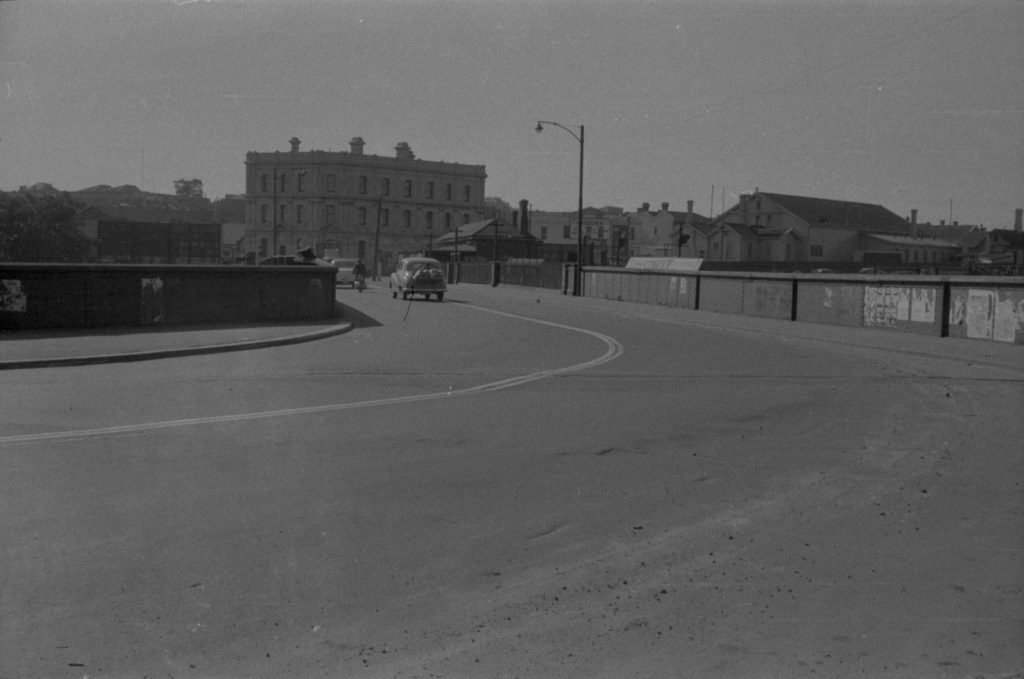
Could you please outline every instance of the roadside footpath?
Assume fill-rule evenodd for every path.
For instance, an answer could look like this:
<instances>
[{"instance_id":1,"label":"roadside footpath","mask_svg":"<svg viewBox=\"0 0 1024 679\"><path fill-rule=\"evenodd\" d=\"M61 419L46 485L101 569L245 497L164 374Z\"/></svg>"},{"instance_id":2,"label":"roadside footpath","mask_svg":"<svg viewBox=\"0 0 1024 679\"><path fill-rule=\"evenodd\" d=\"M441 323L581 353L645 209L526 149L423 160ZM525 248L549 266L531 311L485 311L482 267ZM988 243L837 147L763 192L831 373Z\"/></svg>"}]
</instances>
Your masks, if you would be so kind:
<instances>
[{"instance_id":1,"label":"roadside footpath","mask_svg":"<svg viewBox=\"0 0 1024 679\"><path fill-rule=\"evenodd\" d=\"M144 328L101 328L74 330L30 331L0 331L0 370L53 367L148 360L171 357L245 350L312 341L348 332L354 325L340 304L336 318L318 322L299 322L228 325L213 324Z\"/></svg>"}]
</instances>

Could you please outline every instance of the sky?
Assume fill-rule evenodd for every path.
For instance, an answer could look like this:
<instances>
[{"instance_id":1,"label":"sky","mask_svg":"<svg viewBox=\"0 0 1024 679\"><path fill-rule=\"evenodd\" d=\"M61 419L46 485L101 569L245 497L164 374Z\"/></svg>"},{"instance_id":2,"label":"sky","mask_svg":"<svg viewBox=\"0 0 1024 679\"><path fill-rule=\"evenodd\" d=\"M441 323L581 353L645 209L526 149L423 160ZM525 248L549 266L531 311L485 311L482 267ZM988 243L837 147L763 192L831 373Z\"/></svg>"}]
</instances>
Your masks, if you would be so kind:
<instances>
[{"instance_id":1,"label":"sky","mask_svg":"<svg viewBox=\"0 0 1024 679\"><path fill-rule=\"evenodd\" d=\"M393 156L396 143L407 141L418 158L487 166L486 193L514 204L525 198L535 210L576 210L581 145L569 132L550 126L538 135L537 120L557 121L584 138L584 204L635 209L643 203L684 211L691 199L698 214L715 215L752 190L880 204L904 217L917 208L919 222L955 221L1011 229L1015 208L1024 207L1024 1L1020 0L508 0L0 0L0 191L45 181L64 191L121 183L170 194L177 178L200 178L209 198L244 192L244 162L247 151L288 150L291 136L302 139L302 149L348 150L351 137L363 137L368 155Z\"/></svg>"}]
</instances>

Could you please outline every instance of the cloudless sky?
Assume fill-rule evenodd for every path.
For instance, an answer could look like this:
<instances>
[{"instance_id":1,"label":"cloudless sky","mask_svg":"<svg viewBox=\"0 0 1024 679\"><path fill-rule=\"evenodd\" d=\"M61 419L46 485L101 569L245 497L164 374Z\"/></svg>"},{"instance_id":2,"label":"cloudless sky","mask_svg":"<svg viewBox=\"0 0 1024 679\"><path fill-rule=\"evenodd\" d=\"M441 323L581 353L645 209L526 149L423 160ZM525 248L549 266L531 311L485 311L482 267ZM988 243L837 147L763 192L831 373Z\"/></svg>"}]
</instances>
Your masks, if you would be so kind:
<instances>
[{"instance_id":1,"label":"cloudless sky","mask_svg":"<svg viewBox=\"0 0 1024 679\"><path fill-rule=\"evenodd\" d=\"M917 207L920 221L954 220L996 228L1011 228L1014 208L1024 207L1024 3L1020 0L717 0L697 1L585 0L21 0L0 2L0 191L44 181L64 190L120 183L171 194L175 178L200 178L210 198L244 191L245 152L287 150L292 135L302 139L302 149L348 150L351 137L362 136L369 154L393 156L396 143L406 140L419 158L487 166L487 194L547 211L576 209L579 143L561 129L533 130L539 118L585 129L584 203L635 208L645 202L683 211L689 198L701 214L717 213L745 191L760 190L880 204L905 217Z\"/></svg>"}]
</instances>

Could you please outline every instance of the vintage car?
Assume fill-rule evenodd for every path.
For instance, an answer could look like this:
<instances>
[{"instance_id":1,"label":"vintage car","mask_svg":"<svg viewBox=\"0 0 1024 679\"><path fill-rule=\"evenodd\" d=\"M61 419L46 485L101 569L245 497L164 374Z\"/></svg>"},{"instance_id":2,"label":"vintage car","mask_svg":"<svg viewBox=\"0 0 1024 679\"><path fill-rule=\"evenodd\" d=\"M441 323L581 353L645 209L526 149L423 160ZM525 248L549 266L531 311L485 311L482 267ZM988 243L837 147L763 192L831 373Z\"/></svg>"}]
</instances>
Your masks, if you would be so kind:
<instances>
[{"instance_id":1,"label":"vintage car","mask_svg":"<svg viewBox=\"0 0 1024 679\"><path fill-rule=\"evenodd\" d=\"M445 273L440 262L431 258L413 257L400 259L396 270L391 274L389 284L394 299L401 293L402 299L407 299L410 295L423 294L425 299L429 299L433 293L438 301L443 301L446 290Z\"/></svg>"},{"instance_id":2,"label":"vintage car","mask_svg":"<svg viewBox=\"0 0 1024 679\"><path fill-rule=\"evenodd\" d=\"M350 285L353 289L357 286L353 269L358 261L354 259L335 258L329 261L339 269L336 278L336 285Z\"/></svg>"}]
</instances>

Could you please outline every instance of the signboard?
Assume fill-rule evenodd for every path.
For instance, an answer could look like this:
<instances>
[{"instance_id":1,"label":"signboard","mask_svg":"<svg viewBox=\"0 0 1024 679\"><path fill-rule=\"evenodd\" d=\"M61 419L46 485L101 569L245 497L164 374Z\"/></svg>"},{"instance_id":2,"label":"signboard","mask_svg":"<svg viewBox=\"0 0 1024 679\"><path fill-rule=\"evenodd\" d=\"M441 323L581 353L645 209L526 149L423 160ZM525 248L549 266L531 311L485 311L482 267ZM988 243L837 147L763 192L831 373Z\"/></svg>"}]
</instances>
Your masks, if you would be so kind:
<instances>
[{"instance_id":1,"label":"signboard","mask_svg":"<svg viewBox=\"0 0 1024 679\"><path fill-rule=\"evenodd\" d=\"M631 257L624 268L633 269L686 272L695 272L700 270L704 258L679 258L657 257Z\"/></svg>"}]
</instances>

